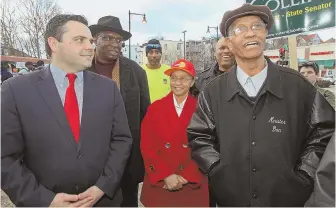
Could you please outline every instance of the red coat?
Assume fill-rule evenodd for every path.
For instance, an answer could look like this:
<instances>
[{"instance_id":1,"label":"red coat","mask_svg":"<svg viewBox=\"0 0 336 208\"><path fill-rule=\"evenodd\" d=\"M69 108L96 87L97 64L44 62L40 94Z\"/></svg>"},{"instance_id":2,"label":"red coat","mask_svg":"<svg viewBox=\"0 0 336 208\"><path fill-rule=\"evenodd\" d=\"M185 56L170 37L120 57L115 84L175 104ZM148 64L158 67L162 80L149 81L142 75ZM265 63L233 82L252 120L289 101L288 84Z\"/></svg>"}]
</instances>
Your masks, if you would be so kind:
<instances>
[{"instance_id":1,"label":"red coat","mask_svg":"<svg viewBox=\"0 0 336 208\"><path fill-rule=\"evenodd\" d=\"M141 132L141 149L146 171L140 200L147 207L165 206L176 207L187 206L191 207L204 206L209 206L208 185L207 177L200 172L198 166L191 158L191 153L188 145L188 141L186 131L192 115L196 107L197 100L189 94L180 117L178 117L173 100L173 94L171 93L149 106L147 113L142 123ZM164 184L163 180L170 175L175 173L182 176L189 182L180 191L171 192L163 188Z\"/></svg>"}]
</instances>

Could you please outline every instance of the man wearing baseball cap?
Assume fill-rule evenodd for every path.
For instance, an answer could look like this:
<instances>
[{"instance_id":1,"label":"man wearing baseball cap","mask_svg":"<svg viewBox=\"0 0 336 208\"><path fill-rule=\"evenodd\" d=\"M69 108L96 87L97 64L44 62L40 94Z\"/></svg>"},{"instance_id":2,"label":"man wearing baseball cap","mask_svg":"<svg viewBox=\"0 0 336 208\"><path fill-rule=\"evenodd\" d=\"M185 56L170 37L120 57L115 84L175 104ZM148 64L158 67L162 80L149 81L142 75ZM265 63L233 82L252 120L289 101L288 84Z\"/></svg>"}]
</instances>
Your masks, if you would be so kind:
<instances>
[{"instance_id":1,"label":"man wearing baseball cap","mask_svg":"<svg viewBox=\"0 0 336 208\"><path fill-rule=\"evenodd\" d=\"M187 130L193 159L198 163L202 171L208 175L211 187L217 199L218 206L303 206L308 199L313 189L314 174L327 145L335 129L335 113L333 109L320 93L299 73L292 69L276 65L263 55L266 37L274 22L272 14L268 7L245 4L240 7L224 14L220 27L220 31L224 36L229 38L229 48L236 58L237 66L232 67L229 72L221 75L208 84L199 96L198 105Z\"/></svg>"}]
</instances>

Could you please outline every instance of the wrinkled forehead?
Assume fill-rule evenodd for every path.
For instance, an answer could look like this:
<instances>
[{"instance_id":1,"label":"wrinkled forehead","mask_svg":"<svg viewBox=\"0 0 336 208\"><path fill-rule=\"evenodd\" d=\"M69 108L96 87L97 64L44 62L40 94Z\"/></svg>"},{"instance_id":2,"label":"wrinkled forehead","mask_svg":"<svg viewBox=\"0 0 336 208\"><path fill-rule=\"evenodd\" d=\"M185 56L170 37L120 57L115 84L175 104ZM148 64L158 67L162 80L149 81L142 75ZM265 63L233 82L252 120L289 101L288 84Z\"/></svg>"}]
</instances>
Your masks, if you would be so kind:
<instances>
[{"instance_id":1,"label":"wrinkled forehead","mask_svg":"<svg viewBox=\"0 0 336 208\"><path fill-rule=\"evenodd\" d=\"M246 16L240 17L235 20L231 25L230 28L231 26L231 28L236 26L237 25L249 25L255 23L263 22L263 21L259 16L253 15L248 15Z\"/></svg>"}]
</instances>

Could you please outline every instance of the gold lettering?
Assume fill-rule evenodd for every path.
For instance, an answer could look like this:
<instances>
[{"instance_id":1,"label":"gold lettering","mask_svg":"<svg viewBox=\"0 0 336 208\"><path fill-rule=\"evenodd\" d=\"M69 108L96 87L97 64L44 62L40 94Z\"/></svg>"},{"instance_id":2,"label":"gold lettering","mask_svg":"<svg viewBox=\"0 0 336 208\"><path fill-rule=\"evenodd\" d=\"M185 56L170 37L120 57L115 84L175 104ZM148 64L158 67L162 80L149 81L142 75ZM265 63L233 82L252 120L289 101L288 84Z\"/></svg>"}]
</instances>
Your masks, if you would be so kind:
<instances>
[{"instance_id":1,"label":"gold lettering","mask_svg":"<svg viewBox=\"0 0 336 208\"><path fill-rule=\"evenodd\" d=\"M328 2L330 3L327 3L315 6L309 7L305 7L305 12L311 12L318 11L324 9L330 8L332 4L332 2Z\"/></svg>"},{"instance_id":2,"label":"gold lettering","mask_svg":"<svg viewBox=\"0 0 336 208\"><path fill-rule=\"evenodd\" d=\"M303 14L303 10L298 10L294 11L287 11L287 15L286 13L287 17L289 17L301 15Z\"/></svg>"}]
</instances>

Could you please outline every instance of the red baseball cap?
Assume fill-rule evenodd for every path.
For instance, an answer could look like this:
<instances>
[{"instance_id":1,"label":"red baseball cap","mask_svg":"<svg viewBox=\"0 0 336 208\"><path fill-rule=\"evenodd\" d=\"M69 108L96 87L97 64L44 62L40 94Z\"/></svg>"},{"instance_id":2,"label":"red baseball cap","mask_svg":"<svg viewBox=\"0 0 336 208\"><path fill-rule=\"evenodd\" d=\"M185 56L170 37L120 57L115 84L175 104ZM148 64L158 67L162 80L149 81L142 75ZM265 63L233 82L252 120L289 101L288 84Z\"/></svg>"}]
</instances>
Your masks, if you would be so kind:
<instances>
[{"instance_id":1,"label":"red baseball cap","mask_svg":"<svg viewBox=\"0 0 336 208\"><path fill-rule=\"evenodd\" d=\"M167 69L164 73L169 76L170 76L172 72L179 70L182 70L188 73L192 76L195 77L195 69L192 63L191 62L184 59L180 59L178 60L172 64L171 68Z\"/></svg>"}]
</instances>

